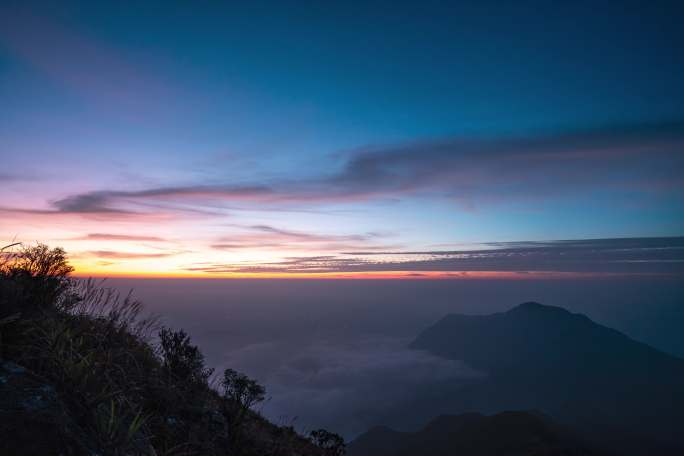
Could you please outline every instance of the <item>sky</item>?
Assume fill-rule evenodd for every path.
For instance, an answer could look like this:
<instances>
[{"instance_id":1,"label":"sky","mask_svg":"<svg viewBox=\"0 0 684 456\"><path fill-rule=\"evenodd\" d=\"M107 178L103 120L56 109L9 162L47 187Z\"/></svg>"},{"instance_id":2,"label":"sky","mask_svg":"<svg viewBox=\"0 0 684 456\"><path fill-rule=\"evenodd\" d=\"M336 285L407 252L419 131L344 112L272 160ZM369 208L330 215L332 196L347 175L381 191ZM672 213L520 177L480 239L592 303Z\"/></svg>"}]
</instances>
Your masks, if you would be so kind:
<instances>
[{"instance_id":1,"label":"sky","mask_svg":"<svg viewBox=\"0 0 684 456\"><path fill-rule=\"evenodd\" d=\"M119 2L3 2L0 17L0 240L64 246L79 274L102 276L214 277L493 278L516 279L627 275L681 275L684 270L684 33L681 2L653 2L647 9L639 2L325 2L142 2L134 8Z\"/></svg>"}]
</instances>

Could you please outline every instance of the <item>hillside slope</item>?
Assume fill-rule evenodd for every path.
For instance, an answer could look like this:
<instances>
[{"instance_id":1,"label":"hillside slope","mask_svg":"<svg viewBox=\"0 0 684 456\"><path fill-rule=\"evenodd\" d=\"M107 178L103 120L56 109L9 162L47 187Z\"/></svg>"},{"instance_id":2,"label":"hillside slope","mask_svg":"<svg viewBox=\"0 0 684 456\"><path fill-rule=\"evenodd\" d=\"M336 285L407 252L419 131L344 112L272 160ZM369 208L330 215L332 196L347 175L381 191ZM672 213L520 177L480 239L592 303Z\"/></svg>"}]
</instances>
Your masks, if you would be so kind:
<instances>
[{"instance_id":1,"label":"hillside slope","mask_svg":"<svg viewBox=\"0 0 684 456\"><path fill-rule=\"evenodd\" d=\"M71 270L63 251L39 245L12 255L0 256L0 455L144 455L325 456L342 455L344 445L340 437L323 430L314 431L307 437L298 434L293 428L274 425L253 410L253 406L265 399L265 390L255 381L230 369L213 378L213 370L204 365L204 357L185 332L159 327L154 320L142 317L140 303L90 281L78 281L68 277Z\"/></svg>"},{"instance_id":2,"label":"hillside slope","mask_svg":"<svg viewBox=\"0 0 684 456\"><path fill-rule=\"evenodd\" d=\"M504 412L490 416L473 413L458 415L444 415L433 420L422 429L415 433L397 432L385 427L373 428L350 443L348 455L353 456L410 456L424 454L436 456L512 456L516 455L539 456L587 456L600 454L543 415L533 412Z\"/></svg>"}]
</instances>

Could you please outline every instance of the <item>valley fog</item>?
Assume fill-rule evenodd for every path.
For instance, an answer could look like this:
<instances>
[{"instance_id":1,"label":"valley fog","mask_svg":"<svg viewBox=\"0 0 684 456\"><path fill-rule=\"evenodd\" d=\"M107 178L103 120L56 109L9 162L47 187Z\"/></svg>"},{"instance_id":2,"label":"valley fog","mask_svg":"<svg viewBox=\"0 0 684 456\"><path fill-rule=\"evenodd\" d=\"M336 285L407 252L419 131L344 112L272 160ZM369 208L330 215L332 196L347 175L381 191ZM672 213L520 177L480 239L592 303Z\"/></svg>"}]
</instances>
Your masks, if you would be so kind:
<instances>
[{"instance_id":1,"label":"valley fog","mask_svg":"<svg viewBox=\"0 0 684 456\"><path fill-rule=\"evenodd\" d=\"M531 300L585 314L596 322L616 329L637 340L679 357L684 356L684 338L680 330L684 322L684 285L678 279L658 278L604 279L575 280L305 280L123 279L109 279L104 283L125 293L132 289L135 297L143 302L147 311L159 315L164 325L185 329L202 349L208 365L220 371L228 367L244 372L266 386L270 398L261 408L262 413L274 421L304 430L325 427L352 438L369 427L387 420L395 408L399 409L419 397L459 385L483 374L460 363L406 348L419 332L449 313L484 314L505 311L522 302ZM395 425L408 430L424 424L415 417L406 417ZM431 410L433 415L449 410Z\"/></svg>"}]
</instances>

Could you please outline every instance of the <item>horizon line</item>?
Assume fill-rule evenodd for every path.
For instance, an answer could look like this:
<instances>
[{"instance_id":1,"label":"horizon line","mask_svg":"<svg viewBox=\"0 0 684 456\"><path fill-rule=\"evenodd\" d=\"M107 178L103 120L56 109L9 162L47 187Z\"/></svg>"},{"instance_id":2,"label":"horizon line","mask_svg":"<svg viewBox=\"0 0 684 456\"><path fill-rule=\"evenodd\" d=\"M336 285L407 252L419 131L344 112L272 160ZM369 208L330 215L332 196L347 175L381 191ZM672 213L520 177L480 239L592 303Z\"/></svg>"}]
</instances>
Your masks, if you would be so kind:
<instances>
[{"instance_id":1,"label":"horizon line","mask_svg":"<svg viewBox=\"0 0 684 456\"><path fill-rule=\"evenodd\" d=\"M99 273L90 273L86 271L76 271L72 276L79 279L182 279L225 280L369 280L557 280L580 279L593 279L629 277L683 278L684 273L624 272L584 272L560 271L463 271L378 271L344 272L284 272L280 273L264 272L245 273L241 272L216 273L212 274L205 273L169 272L152 272L130 273L126 272L105 274Z\"/></svg>"}]
</instances>

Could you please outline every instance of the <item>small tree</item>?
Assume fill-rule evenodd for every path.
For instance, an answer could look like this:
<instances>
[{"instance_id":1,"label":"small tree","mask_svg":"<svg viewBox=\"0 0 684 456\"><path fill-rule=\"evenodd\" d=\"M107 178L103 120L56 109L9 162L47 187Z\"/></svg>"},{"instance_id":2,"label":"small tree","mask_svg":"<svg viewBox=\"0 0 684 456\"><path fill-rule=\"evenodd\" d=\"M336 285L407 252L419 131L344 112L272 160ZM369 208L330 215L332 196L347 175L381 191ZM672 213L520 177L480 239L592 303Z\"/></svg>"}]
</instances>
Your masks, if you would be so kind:
<instances>
[{"instance_id":1,"label":"small tree","mask_svg":"<svg viewBox=\"0 0 684 456\"><path fill-rule=\"evenodd\" d=\"M232 369L225 369L221 385L224 393L223 414L227 422L230 429L230 441L235 448L239 448L239 444L242 432L241 431L243 421L249 409L265 399L265 388L245 375Z\"/></svg>"},{"instance_id":2,"label":"small tree","mask_svg":"<svg viewBox=\"0 0 684 456\"><path fill-rule=\"evenodd\" d=\"M37 244L36 246L28 247L23 247L12 259L9 269L10 273L23 274L30 275L31 277L52 278L65 278L75 269L68 264L66 253L63 249L59 247L51 249L46 244Z\"/></svg>"},{"instance_id":3,"label":"small tree","mask_svg":"<svg viewBox=\"0 0 684 456\"><path fill-rule=\"evenodd\" d=\"M206 385L214 369L204 367L204 357L198 347L190 343L190 338L184 330L174 331L168 328L162 328L159 334L160 343L159 348L163 368L169 376L192 387L199 385Z\"/></svg>"},{"instance_id":4,"label":"small tree","mask_svg":"<svg viewBox=\"0 0 684 456\"><path fill-rule=\"evenodd\" d=\"M226 369L221 383L224 390L224 397L240 408L245 411L265 399L265 388L245 375L232 369Z\"/></svg>"},{"instance_id":5,"label":"small tree","mask_svg":"<svg viewBox=\"0 0 684 456\"><path fill-rule=\"evenodd\" d=\"M343 456L346 452L346 448L344 440L340 435L323 429L310 431L310 437L313 443L319 447L325 450L328 454L336 456Z\"/></svg>"}]
</instances>

